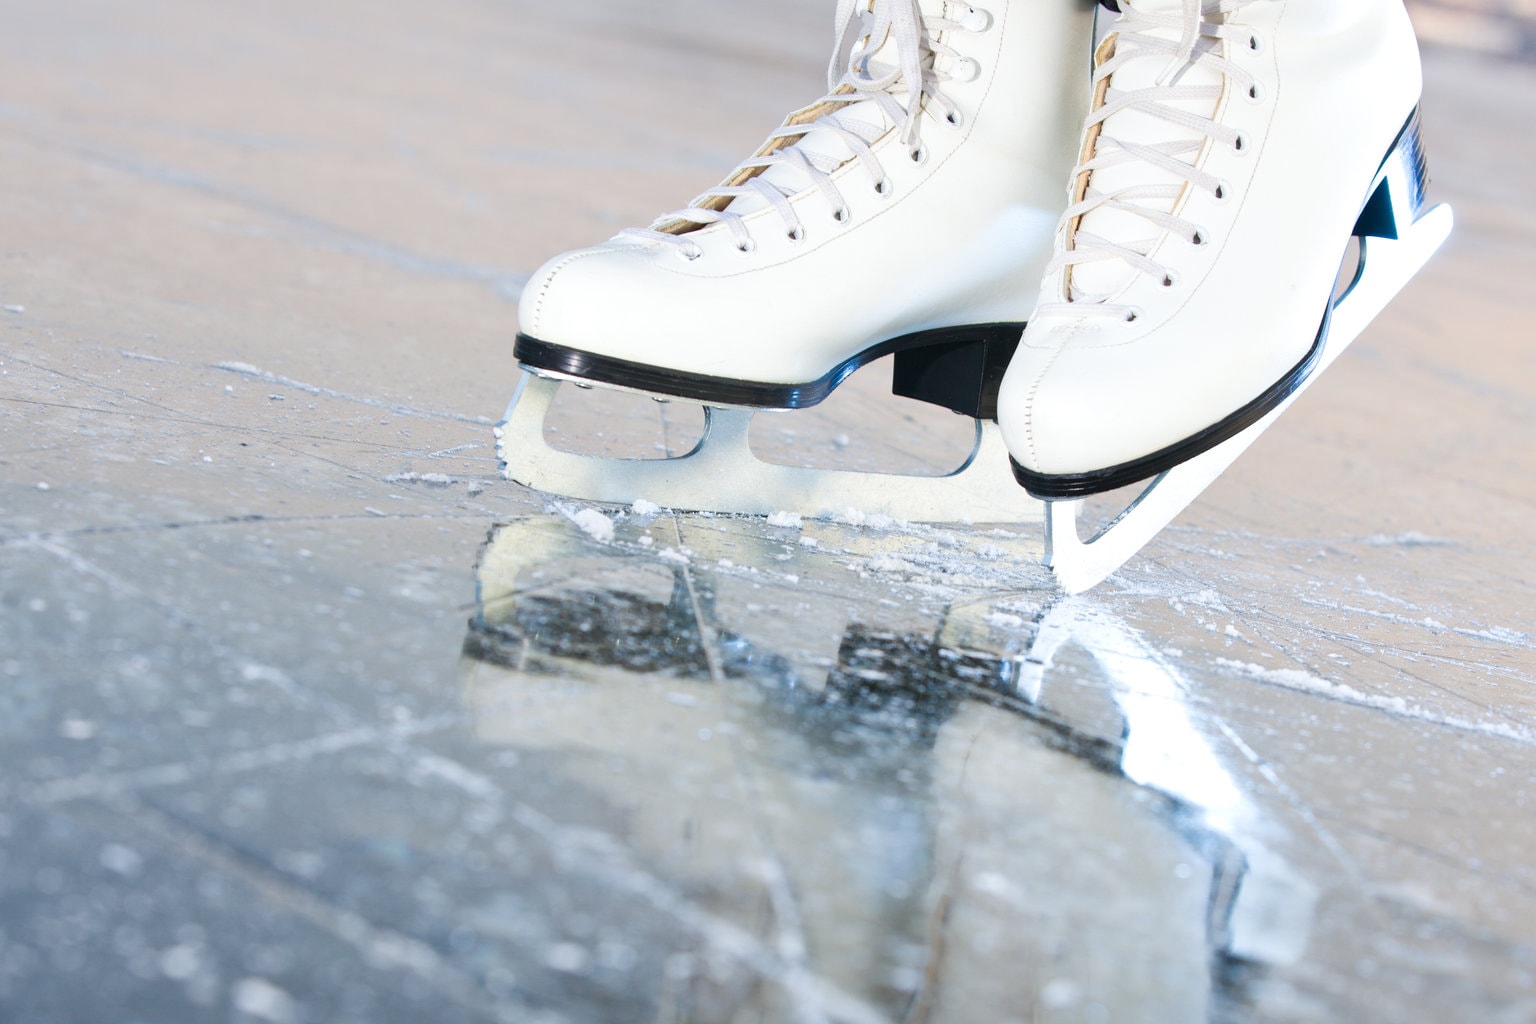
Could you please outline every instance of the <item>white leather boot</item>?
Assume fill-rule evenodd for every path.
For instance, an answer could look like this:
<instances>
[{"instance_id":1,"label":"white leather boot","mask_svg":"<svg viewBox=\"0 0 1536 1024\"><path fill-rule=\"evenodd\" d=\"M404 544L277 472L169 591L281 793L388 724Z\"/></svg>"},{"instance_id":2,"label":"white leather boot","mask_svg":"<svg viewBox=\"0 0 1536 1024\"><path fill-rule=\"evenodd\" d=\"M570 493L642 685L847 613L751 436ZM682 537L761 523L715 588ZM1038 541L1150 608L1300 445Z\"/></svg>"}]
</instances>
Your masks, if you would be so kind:
<instances>
[{"instance_id":1,"label":"white leather boot","mask_svg":"<svg viewBox=\"0 0 1536 1024\"><path fill-rule=\"evenodd\" d=\"M1396 236L1378 173L1389 159L1408 163L1415 210L1422 205L1423 164L1414 116L1422 85L1417 46L1400 0L1122 0L1121 16L1098 50L1094 109L1085 125L1081 160L1037 308L1009 367L999 398L999 421L1020 481L1037 497L1066 498L1108 490L1158 474L1230 438L1280 404L1307 377L1327 339L1329 299L1352 234Z\"/></svg>"},{"instance_id":2,"label":"white leather boot","mask_svg":"<svg viewBox=\"0 0 1536 1024\"><path fill-rule=\"evenodd\" d=\"M945 383L911 378L960 374L974 391L990 369L990 393L943 403L989 418L991 401L1049 258L1063 179L1076 157L1078 122L1086 105L1091 12L1089 0L838 0L838 38L827 97L796 113L721 185L646 229L628 229L607 243L557 256L535 274L522 295L516 358L535 373L723 405L788 408L815 404L859 365L898 350L898 390L931 401ZM944 357L969 347L967 370L947 369Z\"/></svg>"}]
</instances>

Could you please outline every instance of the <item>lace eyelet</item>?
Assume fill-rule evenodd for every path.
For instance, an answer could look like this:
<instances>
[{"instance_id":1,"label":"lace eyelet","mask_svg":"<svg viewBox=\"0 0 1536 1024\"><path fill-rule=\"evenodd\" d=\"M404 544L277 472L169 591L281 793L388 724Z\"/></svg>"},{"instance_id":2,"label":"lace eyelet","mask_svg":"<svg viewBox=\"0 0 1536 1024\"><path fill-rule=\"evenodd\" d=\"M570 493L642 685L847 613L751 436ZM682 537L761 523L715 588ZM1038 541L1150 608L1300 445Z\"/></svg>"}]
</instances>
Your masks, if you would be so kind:
<instances>
[{"instance_id":1,"label":"lace eyelet","mask_svg":"<svg viewBox=\"0 0 1536 1024\"><path fill-rule=\"evenodd\" d=\"M1126 323L1132 323L1136 321L1144 315L1143 311L1138 307L1131 307L1126 313L1124 319Z\"/></svg>"},{"instance_id":2,"label":"lace eyelet","mask_svg":"<svg viewBox=\"0 0 1536 1024\"><path fill-rule=\"evenodd\" d=\"M1255 53L1262 52L1264 44L1262 37L1259 34L1255 33L1250 36L1248 43L1249 50Z\"/></svg>"},{"instance_id":3,"label":"lace eyelet","mask_svg":"<svg viewBox=\"0 0 1536 1024\"><path fill-rule=\"evenodd\" d=\"M889 197L893 191L893 186L888 178L883 178L874 184L874 190L877 195L883 197Z\"/></svg>"},{"instance_id":4,"label":"lace eyelet","mask_svg":"<svg viewBox=\"0 0 1536 1024\"><path fill-rule=\"evenodd\" d=\"M1239 131L1233 144L1234 151L1240 154L1245 154L1250 149L1250 144L1246 133Z\"/></svg>"},{"instance_id":5,"label":"lace eyelet","mask_svg":"<svg viewBox=\"0 0 1536 1024\"><path fill-rule=\"evenodd\" d=\"M836 210L832 214L834 221L840 224L845 224L851 219L851 215L845 206Z\"/></svg>"},{"instance_id":6,"label":"lace eyelet","mask_svg":"<svg viewBox=\"0 0 1536 1024\"><path fill-rule=\"evenodd\" d=\"M928 152L926 147L922 145L918 145L917 147L909 151L909 157L914 165L920 166L926 162L928 158Z\"/></svg>"},{"instance_id":7,"label":"lace eyelet","mask_svg":"<svg viewBox=\"0 0 1536 1024\"><path fill-rule=\"evenodd\" d=\"M804 228L798 225L786 231L787 238L792 242L799 242L803 240L805 236Z\"/></svg>"},{"instance_id":8,"label":"lace eyelet","mask_svg":"<svg viewBox=\"0 0 1536 1024\"><path fill-rule=\"evenodd\" d=\"M1176 286L1180 280L1179 275L1175 272L1170 270L1165 272L1161 285L1165 288L1172 288Z\"/></svg>"},{"instance_id":9,"label":"lace eyelet","mask_svg":"<svg viewBox=\"0 0 1536 1024\"><path fill-rule=\"evenodd\" d=\"M979 78L981 70L979 62L969 57L962 57L955 61L949 71L949 75L952 81L963 83L973 82Z\"/></svg>"},{"instance_id":10,"label":"lace eyelet","mask_svg":"<svg viewBox=\"0 0 1536 1024\"><path fill-rule=\"evenodd\" d=\"M679 256L689 263L697 260L703 256L703 250L697 244L689 243L677 250Z\"/></svg>"},{"instance_id":11,"label":"lace eyelet","mask_svg":"<svg viewBox=\"0 0 1536 1024\"><path fill-rule=\"evenodd\" d=\"M1197 228L1194 232L1189 241L1193 246L1203 246L1207 244L1208 240L1204 229Z\"/></svg>"},{"instance_id":12,"label":"lace eyelet","mask_svg":"<svg viewBox=\"0 0 1536 1024\"><path fill-rule=\"evenodd\" d=\"M945 115L945 122L953 127L961 127L964 123L964 118L959 110L952 110Z\"/></svg>"},{"instance_id":13,"label":"lace eyelet","mask_svg":"<svg viewBox=\"0 0 1536 1024\"><path fill-rule=\"evenodd\" d=\"M969 7L966 14L956 21L966 31L974 33L985 32L992 25L992 16L987 10L974 7Z\"/></svg>"},{"instance_id":14,"label":"lace eyelet","mask_svg":"<svg viewBox=\"0 0 1536 1024\"><path fill-rule=\"evenodd\" d=\"M1246 93L1248 100L1253 103L1258 103L1262 101L1263 93L1260 83L1255 80L1249 87Z\"/></svg>"},{"instance_id":15,"label":"lace eyelet","mask_svg":"<svg viewBox=\"0 0 1536 1024\"><path fill-rule=\"evenodd\" d=\"M1213 193L1213 198L1219 202L1224 202L1231 196L1231 185L1222 179L1217 184Z\"/></svg>"},{"instance_id":16,"label":"lace eyelet","mask_svg":"<svg viewBox=\"0 0 1536 1024\"><path fill-rule=\"evenodd\" d=\"M737 243L735 247L737 251L745 254L749 254L757 248L755 240L749 238Z\"/></svg>"}]
</instances>

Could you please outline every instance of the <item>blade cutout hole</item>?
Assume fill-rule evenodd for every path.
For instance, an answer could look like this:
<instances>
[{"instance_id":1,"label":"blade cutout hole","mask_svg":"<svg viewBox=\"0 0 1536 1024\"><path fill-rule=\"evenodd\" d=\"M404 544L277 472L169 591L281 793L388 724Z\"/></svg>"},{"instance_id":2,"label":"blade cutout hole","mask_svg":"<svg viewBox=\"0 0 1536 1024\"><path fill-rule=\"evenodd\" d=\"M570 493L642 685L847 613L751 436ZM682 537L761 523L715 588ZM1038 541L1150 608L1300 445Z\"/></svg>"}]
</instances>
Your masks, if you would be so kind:
<instances>
[{"instance_id":1,"label":"blade cutout hole","mask_svg":"<svg viewBox=\"0 0 1536 1024\"><path fill-rule=\"evenodd\" d=\"M1080 537L1086 541L1097 536L1135 503L1152 483L1151 479L1145 479L1114 490L1088 496L1078 511L1077 530Z\"/></svg>"},{"instance_id":2,"label":"blade cutout hole","mask_svg":"<svg viewBox=\"0 0 1536 1024\"><path fill-rule=\"evenodd\" d=\"M542 427L546 441L554 449L584 455L643 460L660 460L685 455L697 446L705 428L703 408L688 402L660 402L647 396L598 387L586 388L567 383L560 386Z\"/></svg>"},{"instance_id":3,"label":"blade cutout hole","mask_svg":"<svg viewBox=\"0 0 1536 1024\"><path fill-rule=\"evenodd\" d=\"M808 409L758 414L752 421L748 440L755 455L763 461L779 465L916 476L945 476L965 466L975 449L976 421L941 407L891 394L892 359L886 357L855 373L821 403Z\"/></svg>"},{"instance_id":4,"label":"blade cutout hole","mask_svg":"<svg viewBox=\"0 0 1536 1024\"><path fill-rule=\"evenodd\" d=\"M1335 304L1353 285L1361 267L1363 250L1360 238L1352 236L1349 242L1337 275L1332 295L1332 300Z\"/></svg>"}]
</instances>

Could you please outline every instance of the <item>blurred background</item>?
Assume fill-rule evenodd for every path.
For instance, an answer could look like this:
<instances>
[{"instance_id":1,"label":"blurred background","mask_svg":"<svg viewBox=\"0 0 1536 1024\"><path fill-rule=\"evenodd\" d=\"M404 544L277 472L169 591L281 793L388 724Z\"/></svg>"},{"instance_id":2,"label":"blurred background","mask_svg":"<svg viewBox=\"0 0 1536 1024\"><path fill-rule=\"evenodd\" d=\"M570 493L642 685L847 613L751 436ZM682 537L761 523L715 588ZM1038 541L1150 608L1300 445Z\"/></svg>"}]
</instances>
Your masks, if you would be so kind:
<instances>
[{"instance_id":1,"label":"blurred background","mask_svg":"<svg viewBox=\"0 0 1536 1024\"><path fill-rule=\"evenodd\" d=\"M1536 53L1533 43L1533 23L1536 19L1536 5L1530 0L1409 0L1409 6L1422 42L1464 48L1502 56L1529 59Z\"/></svg>"}]
</instances>

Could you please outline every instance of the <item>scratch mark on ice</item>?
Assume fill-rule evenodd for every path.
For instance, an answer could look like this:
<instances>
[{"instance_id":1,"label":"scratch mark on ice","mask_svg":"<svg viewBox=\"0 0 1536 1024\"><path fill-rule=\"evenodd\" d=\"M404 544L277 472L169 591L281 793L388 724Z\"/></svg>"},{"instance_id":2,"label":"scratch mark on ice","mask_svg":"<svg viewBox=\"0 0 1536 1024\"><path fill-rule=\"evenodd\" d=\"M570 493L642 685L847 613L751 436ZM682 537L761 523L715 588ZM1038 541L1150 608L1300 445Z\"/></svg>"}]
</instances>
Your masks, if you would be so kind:
<instances>
[{"instance_id":1,"label":"scratch mark on ice","mask_svg":"<svg viewBox=\"0 0 1536 1024\"><path fill-rule=\"evenodd\" d=\"M449 960L428 943L397 930L372 922L357 911L341 907L305 886L294 884L285 874L263 860L238 851L173 814L138 800L124 798L118 802L118 810L140 829L179 848L183 853L253 887L263 900L313 924L359 952L364 961L386 971L399 970L415 976L447 1000L472 1013L476 1019L507 1023L555 1024L562 1019L521 1004L506 1006L503 997L492 1004L478 980Z\"/></svg>"},{"instance_id":2,"label":"scratch mark on ice","mask_svg":"<svg viewBox=\"0 0 1536 1024\"><path fill-rule=\"evenodd\" d=\"M214 363L211 368L260 380L265 383L286 387L318 396L334 398L385 410L399 415L428 418L444 419L489 427L494 423L490 418L437 410L428 410L357 395L299 381L269 372L250 364L236 361Z\"/></svg>"},{"instance_id":3,"label":"scratch mark on ice","mask_svg":"<svg viewBox=\"0 0 1536 1024\"><path fill-rule=\"evenodd\" d=\"M1337 683L1298 669L1269 669L1259 665L1218 657L1216 664L1251 679L1298 692L1309 693L1346 703L1382 711L1400 717L1527 744L1536 744L1536 731L1509 722L1475 721L1430 710L1399 697L1365 693L1343 683Z\"/></svg>"},{"instance_id":4,"label":"scratch mark on ice","mask_svg":"<svg viewBox=\"0 0 1536 1024\"><path fill-rule=\"evenodd\" d=\"M361 747L378 745L440 731L459 724L460 715L444 715L391 726L353 728L300 740L286 741L202 759L170 763L110 774L90 774L54 780L28 787L21 792L35 804L54 805L84 799L112 796L155 788L180 785L215 776L239 774L331 756Z\"/></svg>"}]
</instances>

